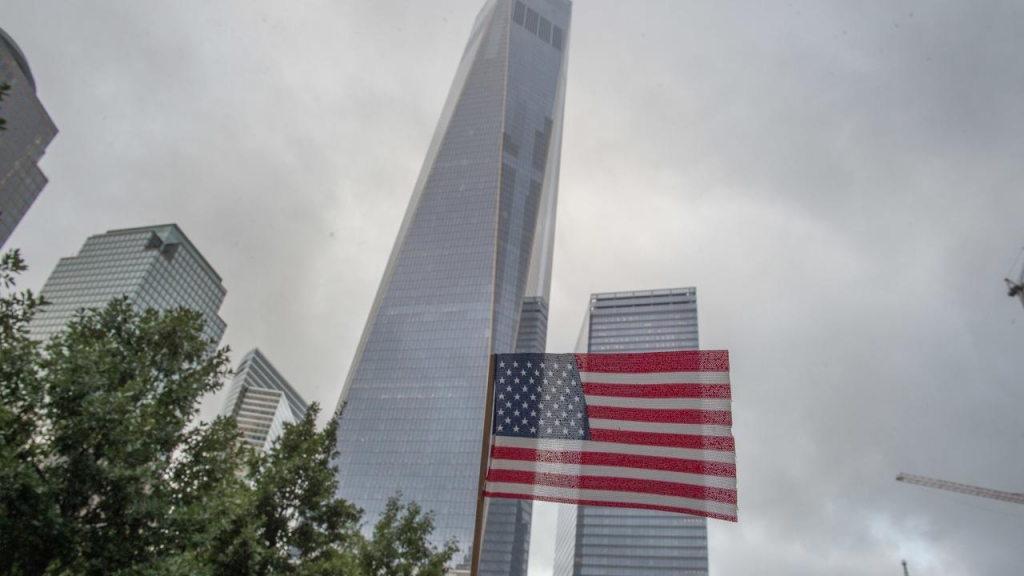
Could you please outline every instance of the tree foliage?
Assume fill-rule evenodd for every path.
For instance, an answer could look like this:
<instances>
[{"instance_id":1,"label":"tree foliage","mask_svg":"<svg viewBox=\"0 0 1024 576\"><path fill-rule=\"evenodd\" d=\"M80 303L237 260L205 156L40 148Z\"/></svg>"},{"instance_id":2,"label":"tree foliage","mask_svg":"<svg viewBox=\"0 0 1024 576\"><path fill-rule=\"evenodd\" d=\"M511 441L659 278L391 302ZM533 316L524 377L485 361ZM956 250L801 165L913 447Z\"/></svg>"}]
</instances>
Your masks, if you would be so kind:
<instances>
[{"instance_id":1,"label":"tree foliage","mask_svg":"<svg viewBox=\"0 0 1024 576\"><path fill-rule=\"evenodd\" d=\"M429 542L427 536L433 532L434 524L433 513L424 513L417 503L402 504L399 495L389 499L382 515L375 527L372 539L364 543L359 554L359 565L363 575L372 576L444 576L447 564L458 550L453 541L449 541L439 553Z\"/></svg>"},{"instance_id":2,"label":"tree foliage","mask_svg":"<svg viewBox=\"0 0 1024 576\"><path fill-rule=\"evenodd\" d=\"M336 419L318 431L316 404L264 454L242 448L234 422L220 417L211 423L194 424L201 396L219 389L228 373L227 348L217 350L202 336L203 316L191 310L139 311L125 298L113 300L104 309L80 312L63 331L44 344L32 339L26 327L45 302L30 292L12 293L16 276L26 265L14 250L0 260L0 479L0 573L20 575L65 574L185 575L345 574L356 576L440 576L456 551L451 542L439 549L430 544L434 518L414 504L392 499L369 540L361 535L362 510L336 497L335 441Z\"/></svg>"}]
</instances>

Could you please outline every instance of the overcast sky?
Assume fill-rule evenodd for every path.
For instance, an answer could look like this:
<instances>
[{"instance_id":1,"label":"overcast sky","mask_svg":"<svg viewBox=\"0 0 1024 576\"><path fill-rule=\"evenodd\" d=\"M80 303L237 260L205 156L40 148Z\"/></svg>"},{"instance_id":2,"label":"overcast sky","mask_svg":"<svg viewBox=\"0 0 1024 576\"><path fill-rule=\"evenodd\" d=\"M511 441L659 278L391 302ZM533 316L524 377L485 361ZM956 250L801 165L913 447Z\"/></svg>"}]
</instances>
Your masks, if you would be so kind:
<instances>
[{"instance_id":1,"label":"overcast sky","mask_svg":"<svg viewBox=\"0 0 1024 576\"><path fill-rule=\"evenodd\" d=\"M901 575L900 559L907 558L913 575L983 575L1021 572L1024 507L899 484L893 478L902 470L1011 491L1024 490L1024 308L1007 296L1002 281L1024 241L1024 4L1016 2L871 1L716 2L577 0L574 11L548 351L572 351L590 292L697 286L702 347L732 351L740 523L710 522L713 575ZM222 311L234 360L258 345L306 398L333 409L480 0L174 0L3 0L0 24L26 51L42 99L60 130L41 164L51 181L7 244L22 249L32 268L23 284L38 289L60 257L74 255L89 235L113 229L176 221L223 277L228 293ZM530 576L550 574L554 507L544 505L536 513ZM220 408L220 396L203 405L208 416Z\"/></svg>"}]
</instances>

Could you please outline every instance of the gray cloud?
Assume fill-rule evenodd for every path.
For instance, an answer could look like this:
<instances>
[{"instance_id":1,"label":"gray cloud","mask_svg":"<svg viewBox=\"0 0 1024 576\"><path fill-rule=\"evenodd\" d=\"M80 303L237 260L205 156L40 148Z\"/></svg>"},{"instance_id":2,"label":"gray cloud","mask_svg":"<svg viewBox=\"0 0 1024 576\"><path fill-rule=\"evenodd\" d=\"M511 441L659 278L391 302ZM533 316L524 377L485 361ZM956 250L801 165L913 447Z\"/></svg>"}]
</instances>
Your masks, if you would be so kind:
<instances>
[{"instance_id":1,"label":"gray cloud","mask_svg":"<svg viewBox=\"0 0 1024 576\"><path fill-rule=\"evenodd\" d=\"M572 350L590 292L697 285L703 346L733 351L741 523L711 523L712 566L717 575L896 574L904 556L915 574L984 575L1016 571L1024 509L898 484L892 479L900 469L1009 490L1023 491L1024 310L1004 296L1000 282L1024 238L1024 103L1021 6L1007 2L757 3L581 0L575 4L550 335L551 350ZM61 130L42 165L52 181L12 238L34 265L26 285L39 288L59 257L75 253L87 235L112 228L176 220L226 280L226 342L239 354L258 344L306 397L333 407L479 2L261 1L150 3L11 0L0 7L0 23L25 49L47 106ZM548 573L551 508L538 507L533 574ZM203 410L210 415L220 406L216 397Z\"/></svg>"}]
</instances>

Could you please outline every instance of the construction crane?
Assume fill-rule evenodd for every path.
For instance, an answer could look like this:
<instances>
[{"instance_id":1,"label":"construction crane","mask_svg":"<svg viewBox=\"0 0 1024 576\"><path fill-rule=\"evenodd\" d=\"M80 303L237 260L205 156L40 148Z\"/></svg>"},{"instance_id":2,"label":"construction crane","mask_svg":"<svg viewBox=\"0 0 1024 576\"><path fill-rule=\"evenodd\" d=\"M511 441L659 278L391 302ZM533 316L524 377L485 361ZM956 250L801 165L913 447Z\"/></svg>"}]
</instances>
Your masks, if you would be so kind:
<instances>
[{"instance_id":1,"label":"construction crane","mask_svg":"<svg viewBox=\"0 0 1024 576\"><path fill-rule=\"evenodd\" d=\"M1008 288L1008 295L1013 298L1019 297L1024 305L1024 265L1022 265L1019 277L1016 282L1007 277L1005 280ZM1012 275L1015 269L1017 261L1019 261L1021 255L1024 255L1024 249L1023 247L1010 273Z\"/></svg>"},{"instance_id":2,"label":"construction crane","mask_svg":"<svg viewBox=\"0 0 1024 576\"><path fill-rule=\"evenodd\" d=\"M1014 493L978 487L970 485L913 475L904 473L900 473L896 478L897 481L943 490L1007 502L1024 505L1024 493Z\"/></svg>"}]
</instances>

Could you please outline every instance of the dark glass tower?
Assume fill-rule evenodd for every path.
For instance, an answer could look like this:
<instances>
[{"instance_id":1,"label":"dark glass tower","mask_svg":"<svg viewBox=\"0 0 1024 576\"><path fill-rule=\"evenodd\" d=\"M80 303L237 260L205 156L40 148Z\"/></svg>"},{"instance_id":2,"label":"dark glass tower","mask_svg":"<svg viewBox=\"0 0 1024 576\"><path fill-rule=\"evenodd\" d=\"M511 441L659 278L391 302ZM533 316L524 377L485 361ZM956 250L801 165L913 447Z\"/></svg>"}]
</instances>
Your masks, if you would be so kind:
<instances>
[{"instance_id":1,"label":"dark glass tower","mask_svg":"<svg viewBox=\"0 0 1024 576\"><path fill-rule=\"evenodd\" d=\"M515 351L517 347L543 351L550 280L571 5L567 0L489 0L478 16L400 230L341 397L344 408L338 432L339 495L363 507L372 522L387 499L398 491L436 513L436 538L456 537L464 553L472 542L489 353ZM483 562L486 574L525 574L530 514L528 503L491 504Z\"/></svg>"},{"instance_id":2,"label":"dark glass tower","mask_svg":"<svg viewBox=\"0 0 1024 576\"><path fill-rule=\"evenodd\" d=\"M0 83L10 84L10 91L0 104L0 117L6 119L6 130L0 132L0 247L4 244L48 181L37 164L58 131L37 96L35 82L25 56L12 38L0 29Z\"/></svg>"}]
</instances>

